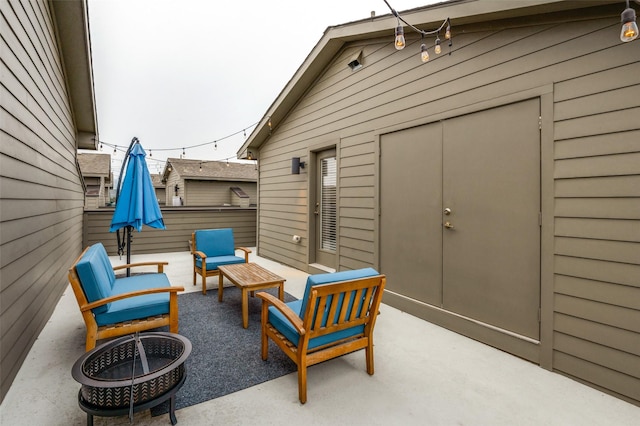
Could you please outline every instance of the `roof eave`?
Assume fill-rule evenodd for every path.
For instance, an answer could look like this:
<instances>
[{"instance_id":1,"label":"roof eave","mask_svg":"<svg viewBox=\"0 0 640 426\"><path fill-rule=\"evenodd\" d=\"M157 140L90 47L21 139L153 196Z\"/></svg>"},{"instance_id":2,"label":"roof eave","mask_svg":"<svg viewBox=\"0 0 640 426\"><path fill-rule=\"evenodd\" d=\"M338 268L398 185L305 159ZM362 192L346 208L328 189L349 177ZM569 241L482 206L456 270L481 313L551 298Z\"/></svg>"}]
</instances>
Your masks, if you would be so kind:
<instances>
[{"instance_id":1,"label":"roof eave","mask_svg":"<svg viewBox=\"0 0 640 426\"><path fill-rule=\"evenodd\" d=\"M91 52L90 35L87 7L87 0L81 1L49 1L54 16L67 83L71 101L71 105L75 122L77 135L77 148L84 149L97 150L98 144L98 129Z\"/></svg>"}]
</instances>

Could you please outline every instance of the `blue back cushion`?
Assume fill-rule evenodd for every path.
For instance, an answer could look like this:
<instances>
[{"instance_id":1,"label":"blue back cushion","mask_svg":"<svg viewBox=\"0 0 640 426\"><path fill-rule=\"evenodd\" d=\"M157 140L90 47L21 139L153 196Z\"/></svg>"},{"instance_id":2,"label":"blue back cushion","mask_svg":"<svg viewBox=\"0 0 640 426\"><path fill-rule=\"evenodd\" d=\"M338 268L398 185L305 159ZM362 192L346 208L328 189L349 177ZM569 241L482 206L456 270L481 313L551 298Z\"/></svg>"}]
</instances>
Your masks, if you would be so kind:
<instances>
[{"instance_id":1,"label":"blue back cushion","mask_svg":"<svg viewBox=\"0 0 640 426\"><path fill-rule=\"evenodd\" d=\"M195 231L195 240L196 250L204 253L208 257L235 255L235 247L233 234L233 230L230 228L225 228L223 229L199 230Z\"/></svg>"},{"instance_id":2,"label":"blue back cushion","mask_svg":"<svg viewBox=\"0 0 640 426\"><path fill-rule=\"evenodd\" d=\"M116 280L114 272L105 249L102 243L96 243L88 249L76 265L76 270L88 302L93 302L111 296L112 292L112 287ZM92 310L96 313L106 312L109 308L110 304Z\"/></svg>"},{"instance_id":3,"label":"blue back cushion","mask_svg":"<svg viewBox=\"0 0 640 426\"><path fill-rule=\"evenodd\" d=\"M379 274L374 268L364 268L361 269L331 273L311 275L309 276L307 281L300 311L300 315L302 316L306 309L310 292L312 286L350 280L379 275Z\"/></svg>"}]
</instances>

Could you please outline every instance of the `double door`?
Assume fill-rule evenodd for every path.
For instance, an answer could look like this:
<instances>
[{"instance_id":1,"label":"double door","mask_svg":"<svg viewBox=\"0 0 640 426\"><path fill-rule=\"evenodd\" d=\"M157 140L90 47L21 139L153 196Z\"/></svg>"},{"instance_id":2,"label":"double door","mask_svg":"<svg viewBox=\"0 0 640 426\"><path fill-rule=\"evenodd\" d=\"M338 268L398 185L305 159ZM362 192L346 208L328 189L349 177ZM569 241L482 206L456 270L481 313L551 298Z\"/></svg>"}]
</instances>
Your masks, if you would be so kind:
<instances>
[{"instance_id":1,"label":"double door","mask_svg":"<svg viewBox=\"0 0 640 426\"><path fill-rule=\"evenodd\" d=\"M381 139L380 186L380 270L387 275L387 290L413 300L419 305L431 305L494 327L534 339L539 339L540 273L540 162L539 98L521 102L383 135Z\"/></svg>"}]
</instances>

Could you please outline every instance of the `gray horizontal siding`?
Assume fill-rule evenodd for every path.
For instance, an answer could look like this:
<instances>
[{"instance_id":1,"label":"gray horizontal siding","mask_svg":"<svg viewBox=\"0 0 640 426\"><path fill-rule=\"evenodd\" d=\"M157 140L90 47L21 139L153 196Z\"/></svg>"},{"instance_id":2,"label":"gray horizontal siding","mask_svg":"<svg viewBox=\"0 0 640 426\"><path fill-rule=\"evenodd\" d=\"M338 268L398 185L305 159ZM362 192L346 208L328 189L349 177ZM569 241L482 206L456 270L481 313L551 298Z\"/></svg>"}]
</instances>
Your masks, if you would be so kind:
<instances>
[{"instance_id":1,"label":"gray horizontal siding","mask_svg":"<svg viewBox=\"0 0 640 426\"><path fill-rule=\"evenodd\" d=\"M166 230L159 230L144 226L141 232L133 231L133 240L131 247L131 254L163 253L189 250L189 242L194 231L200 229L227 228L233 228L236 246L255 247L256 243L256 208L243 209L229 208L167 208L161 208ZM114 209L98 209L84 212L84 231L83 246L93 245L97 242L102 242L110 255L117 255L117 234L109 231ZM121 232L121 239L125 233Z\"/></svg>"},{"instance_id":2,"label":"gray horizontal siding","mask_svg":"<svg viewBox=\"0 0 640 426\"><path fill-rule=\"evenodd\" d=\"M640 279L640 195L638 187L640 172L640 122L637 118L640 108L640 82L637 76L640 69L640 58L637 54L628 58L631 63L624 66L588 72L581 76L556 83L554 113L556 146L555 177L556 181L555 206L555 293L554 310L558 318L554 328L554 368L570 376L636 403L640 401Z\"/></svg>"},{"instance_id":3,"label":"gray horizontal siding","mask_svg":"<svg viewBox=\"0 0 640 426\"><path fill-rule=\"evenodd\" d=\"M0 139L0 241L0 327L1 399L6 393L28 351L48 319L67 284L67 268L79 253L81 246L84 194L75 159L76 133L49 3L45 1L1 1L0 6L0 47L2 51L0 97Z\"/></svg>"}]
</instances>

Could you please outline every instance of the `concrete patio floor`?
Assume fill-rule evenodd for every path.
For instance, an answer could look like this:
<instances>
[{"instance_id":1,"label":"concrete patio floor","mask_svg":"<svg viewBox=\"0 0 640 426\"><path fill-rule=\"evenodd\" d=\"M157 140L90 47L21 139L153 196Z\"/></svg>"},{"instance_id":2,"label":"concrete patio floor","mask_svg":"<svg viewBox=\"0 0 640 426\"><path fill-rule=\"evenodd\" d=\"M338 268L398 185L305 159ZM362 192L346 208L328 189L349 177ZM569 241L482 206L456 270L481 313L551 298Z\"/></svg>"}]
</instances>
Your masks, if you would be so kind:
<instances>
[{"instance_id":1,"label":"concrete patio floor","mask_svg":"<svg viewBox=\"0 0 640 426\"><path fill-rule=\"evenodd\" d=\"M281 425L291 423L306 425L579 425L639 425L640 408L493 348L426 322L384 304L375 329L375 375L367 376L363 351L311 367L308 372L308 402L303 406L298 401L297 378L295 373L232 394L176 411L178 425ZM31 350L0 408L0 425L86 425L86 414L78 407L77 396L80 385L72 379L70 372L73 364L84 352L85 327L72 291L69 286L51 318ZM186 291L201 291L200 284L192 286L192 260L186 252L132 256L132 261L163 260L170 262L165 270L172 284L184 286ZM251 260L286 278L285 290L296 297L302 296L307 274L257 256L254 249ZM137 413L133 423L137 425L170 425L168 415L153 417L147 411ZM94 417L94 424L130 424L127 416L114 418ZM254 353L247 353L246 357L260 357L258 344ZM215 288L218 279L214 276L207 287ZM117 257L111 257L113 265L125 263ZM216 380L215 371L211 371L211 380Z\"/></svg>"}]
</instances>

